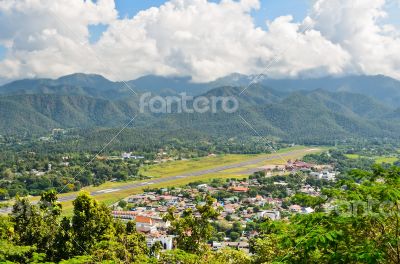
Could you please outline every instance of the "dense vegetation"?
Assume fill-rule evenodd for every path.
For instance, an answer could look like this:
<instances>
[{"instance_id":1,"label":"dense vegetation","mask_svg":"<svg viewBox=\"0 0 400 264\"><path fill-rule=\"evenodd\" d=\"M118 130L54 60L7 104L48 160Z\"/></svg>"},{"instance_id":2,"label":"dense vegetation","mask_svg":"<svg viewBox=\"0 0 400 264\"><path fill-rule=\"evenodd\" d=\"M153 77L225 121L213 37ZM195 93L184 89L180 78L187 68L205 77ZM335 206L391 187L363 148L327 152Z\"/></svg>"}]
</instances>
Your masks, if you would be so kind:
<instances>
[{"instance_id":1,"label":"dense vegetation","mask_svg":"<svg viewBox=\"0 0 400 264\"><path fill-rule=\"evenodd\" d=\"M392 91L400 86L395 80L372 77L346 78L333 81L334 86L317 80L299 84L298 90L282 88L282 83L265 81L253 86L240 96L243 87L242 83L232 83L233 86L223 86L227 81L221 81L208 84L192 84L186 79L171 80L154 77L143 78L132 83L139 93L136 97L125 85L109 81L100 76L94 75L75 74L55 80L22 80L0 87L0 119L4 121L0 125L0 133L9 135L20 134L42 135L49 133L54 128L110 128L121 127L137 115L136 119L130 124L146 134L149 130L162 131L151 135L158 140L167 135L176 135L183 136L192 134L207 137L224 137L247 136L255 133L243 121L238 114L246 119L261 134L270 136L297 143L331 143L337 140L353 138L364 138L385 137L397 139L400 129L398 107L393 100L387 107L387 102L393 98L378 96L369 89L364 93L359 87L366 84L366 79L382 87L373 87ZM236 96L240 105L238 112L231 114L221 112L197 114L161 114L142 113L138 115L139 95L145 91L151 91L155 94L172 95L185 91L189 93L200 92L205 96ZM339 88L344 86L349 87L344 92Z\"/></svg>"},{"instance_id":2,"label":"dense vegetation","mask_svg":"<svg viewBox=\"0 0 400 264\"><path fill-rule=\"evenodd\" d=\"M59 193L63 192L78 191L82 187L92 185L97 185L112 180L123 181L144 178L138 172L139 167L143 160L136 160L109 159L93 158L95 154L73 153L65 153L59 154L51 153L47 154L24 151L19 153L6 152L1 154L0 173L0 190L6 193L5 197L13 197L17 194L24 196L28 194L33 195L39 195L44 191L54 189ZM1 201L3 196L0 196Z\"/></svg>"},{"instance_id":3,"label":"dense vegetation","mask_svg":"<svg viewBox=\"0 0 400 264\"><path fill-rule=\"evenodd\" d=\"M261 220L250 227L262 233L250 241L252 256L230 248L212 253L206 244L216 230L210 221L218 216L218 208L214 207L214 200L207 195L202 197L203 203L197 206L195 211L186 211L181 215L175 215L173 207L164 217L171 221L170 233L176 235L177 250L163 252L158 245L147 249L143 235L136 232L132 221L125 224L111 219L110 209L92 199L86 194L79 195L74 202L74 210L72 218L60 216L62 208L56 201L56 194L50 191L43 194L38 205L32 205L25 199L17 199L11 216L0 218L0 261L27 263L36 263L47 261L66 263L158 263L386 263L400 263L400 190L400 168L394 167L386 169L376 166L372 171L352 170L335 186L325 187L323 191L326 199L316 202L330 205L326 209L310 214L297 214L286 220L279 221ZM306 201L304 196L297 198Z\"/></svg>"}]
</instances>

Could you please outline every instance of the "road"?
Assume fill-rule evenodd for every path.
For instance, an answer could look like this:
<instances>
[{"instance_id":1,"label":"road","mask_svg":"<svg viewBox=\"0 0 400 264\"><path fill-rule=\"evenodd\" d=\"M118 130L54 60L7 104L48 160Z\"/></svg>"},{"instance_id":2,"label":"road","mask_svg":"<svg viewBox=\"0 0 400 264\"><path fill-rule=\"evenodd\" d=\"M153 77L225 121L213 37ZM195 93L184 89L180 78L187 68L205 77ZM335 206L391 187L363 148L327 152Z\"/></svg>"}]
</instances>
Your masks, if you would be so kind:
<instances>
[{"instance_id":1,"label":"road","mask_svg":"<svg viewBox=\"0 0 400 264\"><path fill-rule=\"evenodd\" d=\"M91 196L95 196L122 190L134 189L147 186L151 186L153 184L167 182L183 178L201 176L208 174L220 172L225 170L239 168L260 163L266 161L279 159L283 159L285 162L285 157L300 154L306 151L311 152L317 149L309 149L305 150L303 149L301 150L295 150L279 154L274 154L270 156L257 158L242 162L232 164L228 165L219 166L214 168L202 170L194 172L179 175L160 178L156 178L148 180L144 182L133 183L124 185L109 189L105 189L94 191L90 193ZM75 194L65 196L61 197L57 200L60 202L65 202L70 201L75 199L77 195ZM8 213L11 211L11 207L10 207L0 209L0 214ZM250 174L258 170L256 169L248 169L249 174Z\"/></svg>"}]
</instances>

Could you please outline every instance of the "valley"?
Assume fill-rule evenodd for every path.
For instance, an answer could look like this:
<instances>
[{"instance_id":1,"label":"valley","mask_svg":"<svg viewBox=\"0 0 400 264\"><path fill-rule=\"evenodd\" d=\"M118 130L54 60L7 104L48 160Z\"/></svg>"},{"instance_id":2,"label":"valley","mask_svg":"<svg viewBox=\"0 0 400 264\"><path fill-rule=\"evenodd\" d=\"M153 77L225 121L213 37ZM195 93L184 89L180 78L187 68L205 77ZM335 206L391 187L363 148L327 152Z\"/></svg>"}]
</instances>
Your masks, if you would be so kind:
<instances>
[{"instance_id":1,"label":"valley","mask_svg":"<svg viewBox=\"0 0 400 264\"><path fill-rule=\"evenodd\" d=\"M147 1L97 0L0 0L0 264L365 264L400 264L400 0L151 0Z\"/></svg>"},{"instance_id":2,"label":"valley","mask_svg":"<svg viewBox=\"0 0 400 264\"><path fill-rule=\"evenodd\" d=\"M304 155L322 152L325 148L320 148L299 146L293 148L281 149L277 153L252 155L222 155L200 158L194 160L180 161L173 161L142 168L143 175L150 177L149 179L131 182L108 182L96 187L84 187L81 191L88 192L98 200L107 204L112 204L130 195L142 192L145 188L163 188L173 186L180 186L185 185L191 182L202 181L206 181L214 179L241 178L246 178L251 174L250 169L255 171L260 170L260 166L284 164L289 160L301 159ZM60 194L58 201L63 205L64 213L69 214L72 207L72 202L77 196L79 192L74 192L70 193ZM12 208L0 208L0 213L9 213ZM30 200L34 202L39 200L39 197L31 197Z\"/></svg>"}]
</instances>

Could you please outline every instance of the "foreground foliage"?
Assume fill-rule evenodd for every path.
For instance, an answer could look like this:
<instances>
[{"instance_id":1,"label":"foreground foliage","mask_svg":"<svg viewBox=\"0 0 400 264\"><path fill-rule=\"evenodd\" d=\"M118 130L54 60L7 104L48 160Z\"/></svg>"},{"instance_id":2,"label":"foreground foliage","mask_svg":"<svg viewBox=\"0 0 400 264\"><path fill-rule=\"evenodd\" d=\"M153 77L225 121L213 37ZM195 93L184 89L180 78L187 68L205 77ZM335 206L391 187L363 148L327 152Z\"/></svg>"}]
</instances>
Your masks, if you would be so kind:
<instances>
[{"instance_id":1,"label":"foreground foliage","mask_svg":"<svg viewBox=\"0 0 400 264\"><path fill-rule=\"evenodd\" d=\"M329 186L323 189L324 204L319 212L311 214L298 214L281 221L261 220L256 227L259 234L250 241L251 256L239 250L226 248L213 253L207 245L215 231L211 222L218 217L218 209L213 206L214 200L206 195L202 204L178 216L172 208L164 217L171 221L171 234L176 235L177 249L163 252L157 247L147 248L145 237L136 231L134 222L122 223L111 218L109 208L99 203L83 192L74 202L74 212L72 218L61 217L61 207L57 200L56 193L51 191L43 194L38 205L31 205L28 200L18 198L11 216L0 218L0 262L19 263L42 263L46 262L75 263L245 263L400 263L400 168L396 167L385 169L381 167L374 167L373 171L352 170L335 187ZM293 199L315 202L298 194Z\"/></svg>"}]
</instances>

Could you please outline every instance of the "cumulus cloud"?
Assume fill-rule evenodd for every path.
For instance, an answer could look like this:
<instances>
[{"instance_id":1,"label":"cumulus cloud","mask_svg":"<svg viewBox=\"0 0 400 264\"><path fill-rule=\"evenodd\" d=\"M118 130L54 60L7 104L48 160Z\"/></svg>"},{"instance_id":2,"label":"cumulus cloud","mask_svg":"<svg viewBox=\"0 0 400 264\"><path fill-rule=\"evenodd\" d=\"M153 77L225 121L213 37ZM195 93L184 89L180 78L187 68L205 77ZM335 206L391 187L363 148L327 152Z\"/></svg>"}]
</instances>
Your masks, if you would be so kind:
<instances>
[{"instance_id":1,"label":"cumulus cloud","mask_svg":"<svg viewBox=\"0 0 400 264\"><path fill-rule=\"evenodd\" d=\"M91 1L47 0L1 0L0 5L0 43L9 49L4 61L0 62L0 76L11 78L41 76L48 76L52 77L78 71L87 71L83 58L87 57L87 41L89 36L88 25L107 24L115 20L118 15L113 0L100 0L95 3Z\"/></svg>"},{"instance_id":2,"label":"cumulus cloud","mask_svg":"<svg viewBox=\"0 0 400 264\"><path fill-rule=\"evenodd\" d=\"M0 30L0 42L8 48L6 58L0 62L0 78L16 78L37 76L54 77L75 72L96 72L114 80L129 80L147 74L170 75L191 75L195 81L208 81L235 72L249 74L260 73L268 67L266 74L274 78L303 76L308 77L351 73L384 74L398 78L400 63L397 55L400 50L398 29L391 25L382 25L378 22L387 15L384 10L385 0L315 0L311 13L302 23L295 22L289 14L268 22L268 31L256 26L250 12L261 7L259 0L222 0L218 3L201 0L172 0L159 7L141 11L132 18L119 19L113 0L84 1L78 0L2 0L0 4L0 24L4 25ZM96 44L89 44L88 25L107 24L107 28Z\"/></svg>"},{"instance_id":3,"label":"cumulus cloud","mask_svg":"<svg viewBox=\"0 0 400 264\"><path fill-rule=\"evenodd\" d=\"M385 0L355 0L351 1L341 0L320 0L315 3L313 10L312 18L315 22L315 29L320 31L326 38L339 45L351 55L351 64L349 69L361 74L383 74L400 79L400 56L398 56L400 49L400 40L399 31L392 25L386 24L382 25L378 22L388 14L384 11Z\"/></svg>"}]
</instances>

